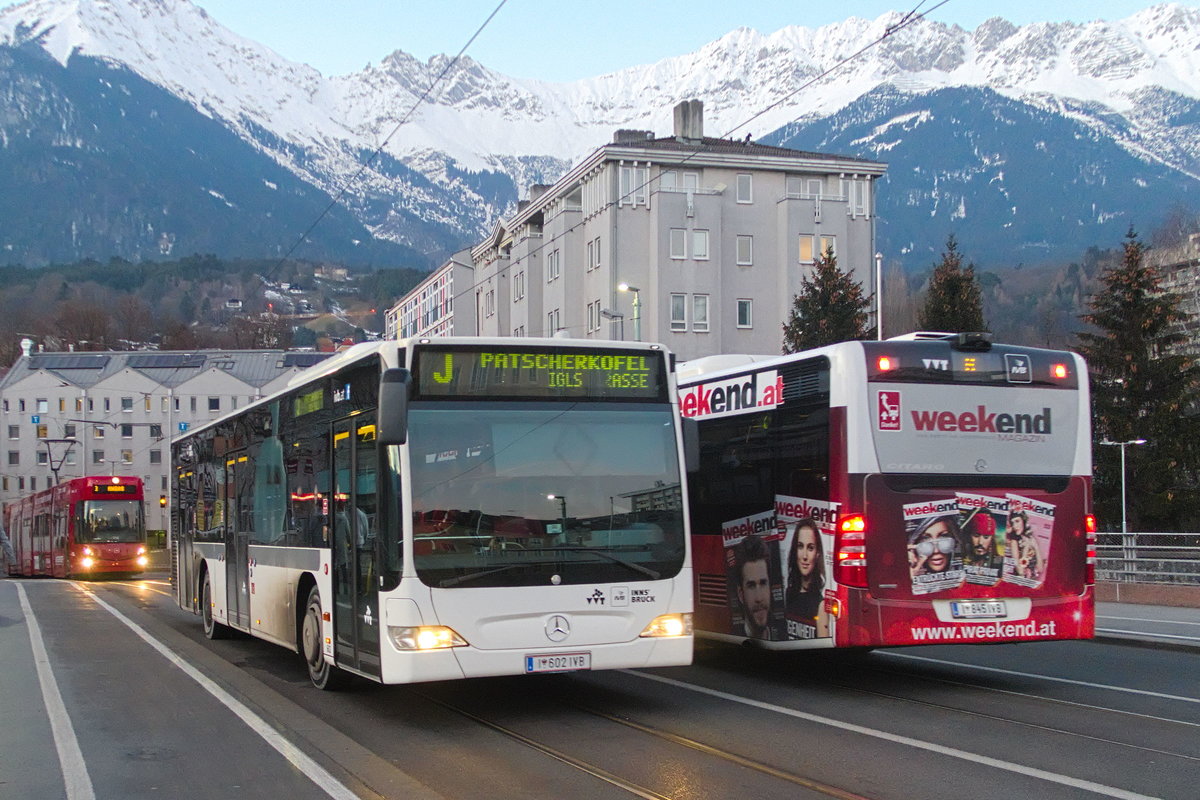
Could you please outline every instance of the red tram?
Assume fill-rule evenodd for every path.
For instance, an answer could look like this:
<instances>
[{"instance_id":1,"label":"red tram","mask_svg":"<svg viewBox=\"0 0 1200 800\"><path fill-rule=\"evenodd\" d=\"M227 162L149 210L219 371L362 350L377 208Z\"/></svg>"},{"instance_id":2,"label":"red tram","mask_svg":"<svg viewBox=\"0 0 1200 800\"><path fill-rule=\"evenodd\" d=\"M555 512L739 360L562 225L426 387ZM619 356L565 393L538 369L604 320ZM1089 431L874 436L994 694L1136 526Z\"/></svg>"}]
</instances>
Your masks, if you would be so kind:
<instances>
[{"instance_id":1,"label":"red tram","mask_svg":"<svg viewBox=\"0 0 1200 800\"><path fill-rule=\"evenodd\" d=\"M5 509L5 525L16 553L16 561L8 567L10 574L21 576L43 576L69 578L142 573L147 565L145 517L143 510L144 491L141 479L121 476L92 476L72 479L9 504Z\"/></svg>"}]
</instances>

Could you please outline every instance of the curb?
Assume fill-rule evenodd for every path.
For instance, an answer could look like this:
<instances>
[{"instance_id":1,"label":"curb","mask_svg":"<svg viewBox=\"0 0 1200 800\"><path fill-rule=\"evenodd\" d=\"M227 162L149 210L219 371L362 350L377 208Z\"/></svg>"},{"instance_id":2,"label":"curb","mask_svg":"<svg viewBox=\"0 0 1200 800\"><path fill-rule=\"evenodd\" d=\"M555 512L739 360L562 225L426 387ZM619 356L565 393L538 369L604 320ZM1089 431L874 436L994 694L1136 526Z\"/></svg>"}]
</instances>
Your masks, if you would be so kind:
<instances>
[{"instance_id":1,"label":"curb","mask_svg":"<svg viewBox=\"0 0 1200 800\"><path fill-rule=\"evenodd\" d=\"M1195 653L1200 651L1200 639L1193 637L1185 637L1171 638L1142 633L1125 633L1108 630L1095 629L1094 641L1129 646L1189 653Z\"/></svg>"}]
</instances>

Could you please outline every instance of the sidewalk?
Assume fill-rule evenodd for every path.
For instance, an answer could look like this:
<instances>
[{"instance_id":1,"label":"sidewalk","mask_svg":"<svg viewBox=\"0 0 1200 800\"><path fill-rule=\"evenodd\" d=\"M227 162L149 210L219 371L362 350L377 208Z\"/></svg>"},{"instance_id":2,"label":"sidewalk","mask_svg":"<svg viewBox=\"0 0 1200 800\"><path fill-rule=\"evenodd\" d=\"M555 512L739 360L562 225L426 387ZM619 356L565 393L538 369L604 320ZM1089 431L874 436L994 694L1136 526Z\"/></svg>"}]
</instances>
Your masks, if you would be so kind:
<instances>
[{"instance_id":1,"label":"sidewalk","mask_svg":"<svg viewBox=\"0 0 1200 800\"><path fill-rule=\"evenodd\" d=\"M1135 604L1136 603L1096 602L1096 639L1101 640L1136 642L1165 647L1195 649L1200 650L1200 608Z\"/></svg>"}]
</instances>

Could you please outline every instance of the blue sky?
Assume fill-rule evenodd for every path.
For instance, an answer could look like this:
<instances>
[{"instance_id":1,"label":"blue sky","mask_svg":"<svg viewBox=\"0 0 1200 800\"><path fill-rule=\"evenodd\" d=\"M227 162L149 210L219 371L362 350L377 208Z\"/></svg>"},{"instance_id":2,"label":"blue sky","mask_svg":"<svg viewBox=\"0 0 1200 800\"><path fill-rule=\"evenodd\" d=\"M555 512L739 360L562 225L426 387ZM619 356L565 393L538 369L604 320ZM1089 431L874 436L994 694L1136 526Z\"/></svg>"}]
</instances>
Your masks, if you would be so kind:
<instances>
[{"instance_id":1,"label":"blue sky","mask_svg":"<svg viewBox=\"0 0 1200 800\"><path fill-rule=\"evenodd\" d=\"M690 52L742 25L768 34L788 25L818 27L853 15L872 19L889 10L910 10L919 0L903 3L856 0L844 3L772 0L610 0L604 2L508 0L466 53L485 66L514 77L567 82ZM398 49L424 60L437 53L456 54L502 0L286 0L192 0L223 25L244 36L267 45L290 60L308 63L328 76L356 71ZM986 3L975 0L951 0L929 15L934 19L972 29L989 17L1002 16L1017 24L1041 21L1081 21L1124 18L1154 3L1143 0L1058 0L1009 0L1003 3ZM939 0L925 0L919 10L931 9ZM0 7L14 5L13 0L0 0ZM1180 4L1198 8L1200 0Z\"/></svg>"}]
</instances>

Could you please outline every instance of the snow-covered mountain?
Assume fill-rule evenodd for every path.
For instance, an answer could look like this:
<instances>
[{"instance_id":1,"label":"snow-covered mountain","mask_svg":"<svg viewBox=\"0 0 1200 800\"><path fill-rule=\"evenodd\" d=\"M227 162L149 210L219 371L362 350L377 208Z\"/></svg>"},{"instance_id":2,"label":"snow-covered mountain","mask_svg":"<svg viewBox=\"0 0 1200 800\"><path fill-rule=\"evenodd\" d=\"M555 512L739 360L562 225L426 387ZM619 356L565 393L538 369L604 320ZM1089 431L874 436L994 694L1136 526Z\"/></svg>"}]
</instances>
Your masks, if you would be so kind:
<instances>
[{"instance_id":1,"label":"snow-covered mountain","mask_svg":"<svg viewBox=\"0 0 1200 800\"><path fill-rule=\"evenodd\" d=\"M39 171L3 165L17 157L62 159L73 149L81 161L102 163L110 143L95 140L87 114L98 113L129 136L170 136L151 124L127 132L133 97L148 117L173 100L196 116L172 109L184 130L214 125L236 138L222 146L222 157L264 176L232 189L199 167L179 183L212 182L179 190L221 198L234 221L284 192L271 170L283 172L300 207L336 197L346 213L337 231L321 252L336 256L361 246L355 222L376 238L402 245L407 257L435 259L478 236L533 183L550 182L621 127L670 131L673 104L689 97L704 100L707 134L756 137L891 162L881 201L881 244L919 267L953 230L969 253L974 230L993 261L1056 254L1083 241L1112 245L1130 224L1149 227L1167 202L1196 196L1200 178L1200 11L1176 5L1158 5L1120 21L1017 26L995 17L972 31L923 20L902 28L821 80L817 77L880 38L904 19L898 12L810 29L792 26L768 35L740 28L692 53L570 84L511 79L470 60L436 57L423 63L400 51L356 74L325 77L227 29L187 0L31 0L0 13L0 98L0 175L27 176ZM0 243L18 260L34 258L30 238L0 220ZM142 219L160 237L180 216ZM169 143L142 142L173 164ZM1148 200L1130 203L1129 185ZM1071 195L1071 203L1053 206L1055 195ZM1059 168L1052 181L1046 162Z\"/></svg>"}]
</instances>

